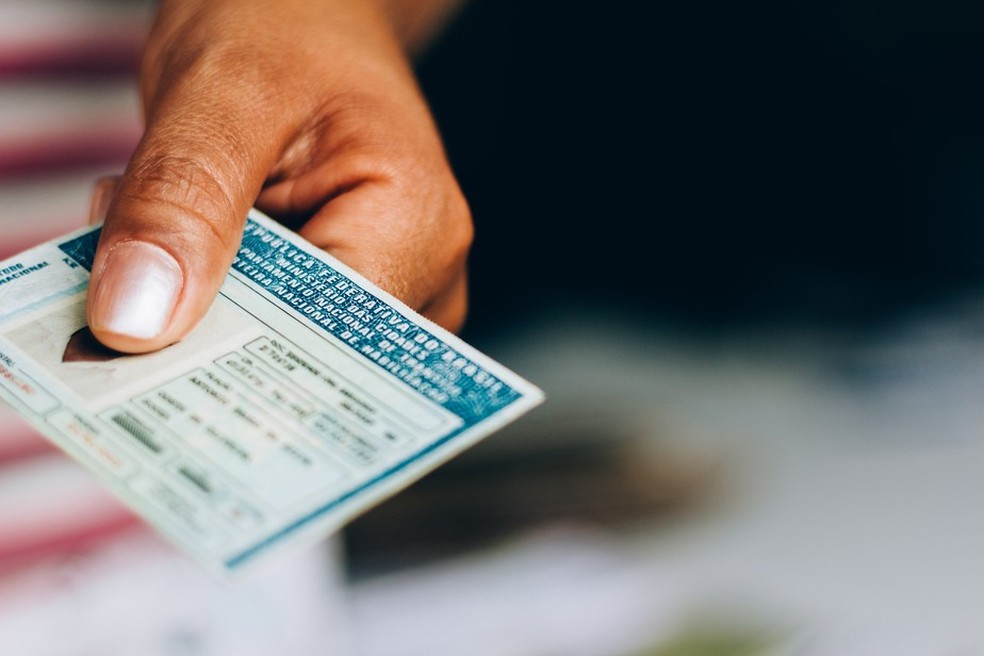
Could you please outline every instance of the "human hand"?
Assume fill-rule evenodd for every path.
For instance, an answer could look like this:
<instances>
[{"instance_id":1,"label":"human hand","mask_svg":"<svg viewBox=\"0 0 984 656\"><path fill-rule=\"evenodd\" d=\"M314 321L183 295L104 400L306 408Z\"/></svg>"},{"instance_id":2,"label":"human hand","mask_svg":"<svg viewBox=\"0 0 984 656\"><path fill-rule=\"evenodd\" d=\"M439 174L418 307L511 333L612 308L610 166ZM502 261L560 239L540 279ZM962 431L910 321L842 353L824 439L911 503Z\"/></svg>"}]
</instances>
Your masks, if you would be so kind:
<instances>
[{"instance_id":1,"label":"human hand","mask_svg":"<svg viewBox=\"0 0 984 656\"><path fill-rule=\"evenodd\" d=\"M255 204L439 324L453 330L460 328L466 309L465 263L472 236L470 212L445 158L441 141L395 34L384 2L367 0L164 0L147 42L140 80L147 130L119 182L99 185L93 203L93 219L105 221L93 266L87 308L90 330L105 345L124 352L147 352L172 344L192 329L211 304L237 251L247 211Z\"/></svg>"}]
</instances>

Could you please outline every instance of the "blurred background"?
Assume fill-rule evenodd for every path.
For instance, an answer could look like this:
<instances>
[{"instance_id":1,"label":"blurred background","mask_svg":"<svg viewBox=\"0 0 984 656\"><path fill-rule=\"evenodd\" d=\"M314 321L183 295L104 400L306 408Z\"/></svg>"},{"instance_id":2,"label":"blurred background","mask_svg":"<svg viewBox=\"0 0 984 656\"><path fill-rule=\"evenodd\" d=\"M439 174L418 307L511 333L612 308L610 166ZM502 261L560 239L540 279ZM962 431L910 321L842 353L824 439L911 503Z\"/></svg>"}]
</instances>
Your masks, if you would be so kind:
<instances>
[{"instance_id":1,"label":"blurred background","mask_svg":"<svg viewBox=\"0 0 984 656\"><path fill-rule=\"evenodd\" d=\"M24 654L265 654L571 656L984 654L984 519L976 513L984 493L984 215L984 8L971 2L710 2L677 6L525 0L470 0L415 64L477 223L471 269L472 311L462 337L546 390L548 403L352 523L340 535L238 587L219 587L105 495L88 476L5 413L0 434L0 646ZM0 225L3 256L83 224L92 179L121 170L141 131L133 77L152 5L141 0L1 0L0 5Z\"/></svg>"}]
</instances>

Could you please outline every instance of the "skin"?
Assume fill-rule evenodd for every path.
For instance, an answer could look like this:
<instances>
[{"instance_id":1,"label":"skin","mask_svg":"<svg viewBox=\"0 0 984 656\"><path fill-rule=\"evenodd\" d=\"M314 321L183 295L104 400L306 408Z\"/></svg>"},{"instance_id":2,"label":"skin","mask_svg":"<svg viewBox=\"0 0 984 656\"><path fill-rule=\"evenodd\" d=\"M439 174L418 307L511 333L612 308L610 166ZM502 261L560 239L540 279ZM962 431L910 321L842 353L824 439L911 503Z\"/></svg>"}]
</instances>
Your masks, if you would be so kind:
<instances>
[{"instance_id":1,"label":"skin","mask_svg":"<svg viewBox=\"0 0 984 656\"><path fill-rule=\"evenodd\" d=\"M148 39L140 78L147 130L120 180L101 182L94 195L92 215L105 223L93 267L88 306L89 323L96 338L113 349L135 353L156 350L181 339L198 322L213 301L237 250L246 214L254 204L442 326L457 331L466 315L466 259L473 235L469 210L446 159L440 138L406 59L449 14L449 0L416 3L376 0L164 0ZM114 263L110 255L121 243L141 241L156 245L174 257L184 277L177 303L162 333L144 340L106 330L95 292Z\"/></svg>"}]
</instances>

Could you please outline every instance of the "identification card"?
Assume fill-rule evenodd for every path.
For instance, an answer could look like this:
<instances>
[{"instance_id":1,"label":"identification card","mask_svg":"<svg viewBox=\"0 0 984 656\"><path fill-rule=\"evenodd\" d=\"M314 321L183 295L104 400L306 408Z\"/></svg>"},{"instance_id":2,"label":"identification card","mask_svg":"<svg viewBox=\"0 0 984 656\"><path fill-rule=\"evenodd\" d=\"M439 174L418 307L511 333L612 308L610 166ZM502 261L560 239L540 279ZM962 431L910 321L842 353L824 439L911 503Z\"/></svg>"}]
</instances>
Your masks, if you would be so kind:
<instances>
[{"instance_id":1,"label":"identification card","mask_svg":"<svg viewBox=\"0 0 984 656\"><path fill-rule=\"evenodd\" d=\"M202 322L183 341L149 355L124 355L102 347L86 328L86 294L99 228L90 229L49 242L0 263L0 396L53 442L87 468L155 528L212 571L224 575L243 570L283 547L316 541L541 402L542 394L537 388L415 312L321 250L254 210L248 217L240 249L220 293Z\"/></svg>"}]
</instances>

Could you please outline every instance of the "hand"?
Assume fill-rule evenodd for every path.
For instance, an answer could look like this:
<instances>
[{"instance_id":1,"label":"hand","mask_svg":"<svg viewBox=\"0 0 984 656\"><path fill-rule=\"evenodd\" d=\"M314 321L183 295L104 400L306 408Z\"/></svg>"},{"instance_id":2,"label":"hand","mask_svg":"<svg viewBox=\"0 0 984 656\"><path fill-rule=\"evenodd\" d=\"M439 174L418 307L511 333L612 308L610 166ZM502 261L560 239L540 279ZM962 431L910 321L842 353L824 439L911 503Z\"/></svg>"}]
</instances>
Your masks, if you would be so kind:
<instances>
[{"instance_id":1,"label":"hand","mask_svg":"<svg viewBox=\"0 0 984 656\"><path fill-rule=\"evenodd\" d=\"M141 82L147 130L119 182L99 189L93 215L106 219L93 266L88 302L88 321L95 336L107 346L125 352L146 352L172 344L190 331L211 305L238 247L246 214L254 204L438 323L454 331L462 325L466 308L465 263L472 236L470 213L445 158L438 133L418 89L384 4L373 0L164 0L146 46Z\"/></svg>"}]
</instances>

